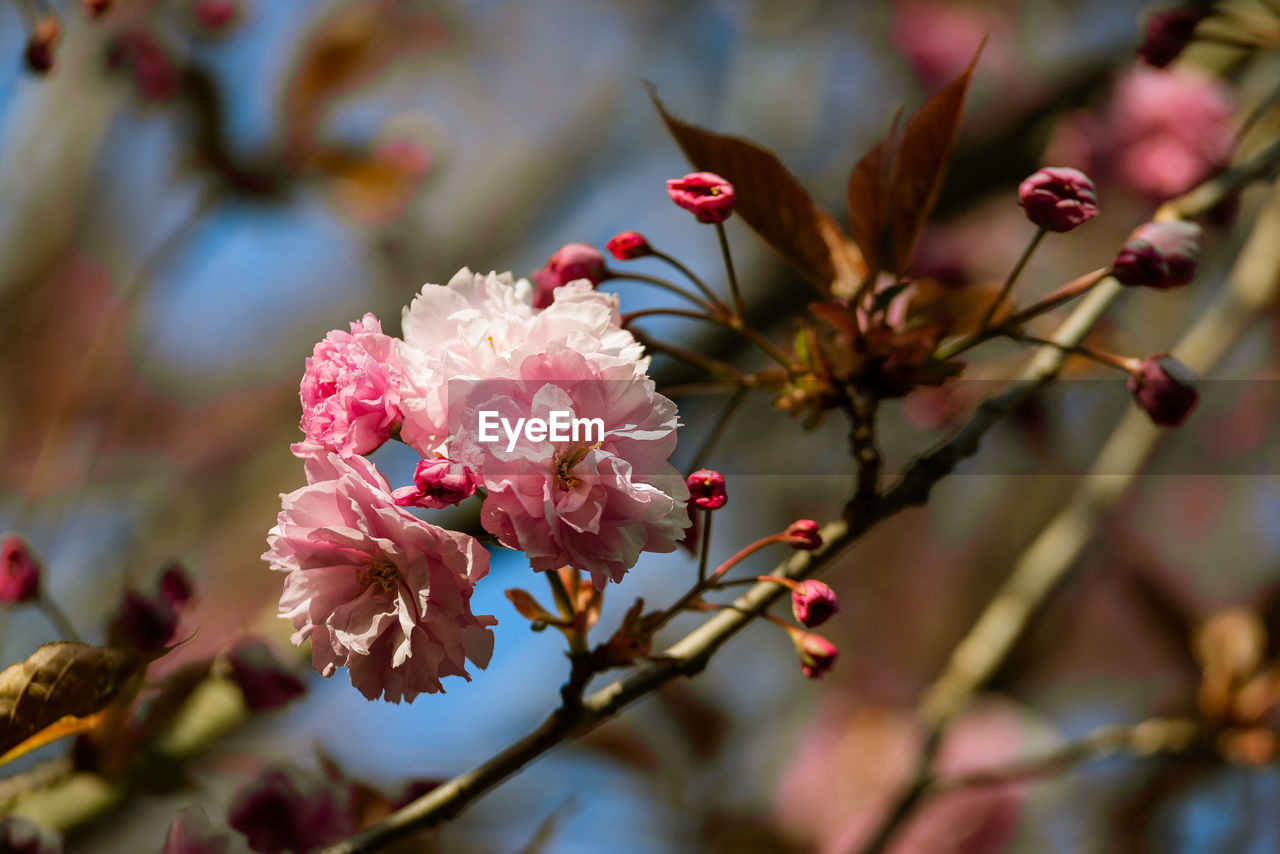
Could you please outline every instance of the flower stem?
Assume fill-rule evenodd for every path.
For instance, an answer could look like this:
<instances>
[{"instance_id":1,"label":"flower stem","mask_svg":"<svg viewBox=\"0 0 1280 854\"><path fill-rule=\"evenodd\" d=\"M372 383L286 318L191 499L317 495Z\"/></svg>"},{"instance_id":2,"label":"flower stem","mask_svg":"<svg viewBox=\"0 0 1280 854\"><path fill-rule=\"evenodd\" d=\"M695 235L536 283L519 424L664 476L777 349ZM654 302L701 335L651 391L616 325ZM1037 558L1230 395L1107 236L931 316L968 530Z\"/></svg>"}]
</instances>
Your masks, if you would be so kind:
<instances>
[{"instance_id":1,"label":"flower stem","mask_svg":"<svg viewBox=\"0 0 1280 854\"><path fill-rule=\"evenodd\" d=\"M608 280L619 280L640 282L664 289L680 296L701 307L710 315L718 315L722 310L718 306L679 285L659 277L644 274L628 272L624 273L610 269Z\"/></svg>"},{"instance_id":2,"label":"flower stem","mask_svg":"<svg viewBox=\"0 0 1280 854\"><path fill-rule=\"evenodd\" d=\"M1039 226L1024 248L1022 253L1004 281L1001 289L986 311L978 328L980 333L988 328L1001 305L1012 290L1019 276L1046 233L1046 229Z\"/></svg>"},{"instance_id":3,"label":"flower stem","mask_svg":"<svg viewBox=\"0 0 1280 854\"><path fill-rule=\"evenodd\" d=\"M722 306L721 301L704 281L681 262L672 256L655 249L652 254L676 269L690 280L710 302L718 306Z\"/></svg>"},{"instance_id":4,"label":"flower stem","mask_svg":"<svg viewBox=\"0 0 1280 854\"><path fill-rule=\"evenodd\" d=\"M698 586L702 588L706 583L707 569L711 536L713 511L705 509L703 519L703 529L701 533L701 545L698 572Z\"/></svg>"},{"instance_id":5,"label":"flower stem","mask_svg":"<svg viewBox=\"0 0 1280 854\"><path fill-rule=\"evenodd\" d=\"M745 319L745 307L737 280L725 229L722 222L715 222L715 227L726 269L727 276L732 296L734 313L740 319Z\"/></svg>"},{"instance_id":6,"label":"flower stem","mask_svg":"<svg viewBox=\"0 0 1280 854\"><path fill-rule=\"evenodd\" d=\"M39 607L48 618L60 635L61 639L79 643L81 639L74 626L66 615L51 598L42 594L39 599Z\"/></svg>"}]
</instances>

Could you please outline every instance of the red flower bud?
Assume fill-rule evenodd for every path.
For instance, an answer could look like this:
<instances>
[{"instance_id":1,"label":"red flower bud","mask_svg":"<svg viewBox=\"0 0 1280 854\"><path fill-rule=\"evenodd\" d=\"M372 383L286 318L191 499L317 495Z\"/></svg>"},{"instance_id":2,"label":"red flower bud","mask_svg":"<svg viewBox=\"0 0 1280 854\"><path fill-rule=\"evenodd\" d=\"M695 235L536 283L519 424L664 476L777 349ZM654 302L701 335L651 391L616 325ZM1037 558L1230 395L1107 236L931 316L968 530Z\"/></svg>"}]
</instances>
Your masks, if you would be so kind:
<instances>
[{"instance_id":1,"label":"red flower bud","mask_svg":"<svg viewBox=\"0 0 1280 854\"><path fill-rule=\"evenodd\" d=\"M689 489L692 503L699 508L710 510L720 509L727 502L727 495L724 476L718 472L707 469L700 469L688 476L686 483Z\"/></svg>"},{"instance_id":2,"label":"red flower bud","mask_svg":"<svg viewBox=\"0 0 1280 854\"><path fill-rule=\"evenodd\" d=\"M33 601L39 598L40 584L40 565L31 553L26 542L19 535L9 535L0 546L0 605L11 605Z\"/></svg>"},{"instance_id":3,"label":"red flower bud","mask_svg":"<svg viewBox=\"0 0 1280 854\"><path fill-rule=\"evenodd\" d=\"M730 216L733 210L735 201L734 187L727 181L718 175L708 172L695 172L678 179L668 179L667 184L668 196L680 207L693 213L699 221L706 223L721 223Z\"/></svg>"},{"instance_id":4,"label":"red flower bud","mask_svg":"<svg viewBox=\"0 0 1280 854\"><path fill-rule=\"evenodd\" d=\"M1150 417L1155 424L1167 427L1179 426L1198 405L1199 394L1195 387L1196 378L1189 368L1167 354L1147 357L1130 376L1127 384L1136 402Z\"/></svg>"},{"instance_id":5,"label":"red flower bud","mask_svg":"<svg viewBox=\"0 0 1280 854\"><path fill-rule=\"evenodd\" d=\"M266 768L237 791L228 810L228 823L247 837L250 849L268 854L285 851L308 852L338 841L354 831L350 793L330 780L289 767L279 765Z\"/></svg>"},{"instance_id":6,"label":"red flower bud","mask_svg":"<svg viewBox=\"0 0 1280 854\"><path fill-rule=\"evenodd\" d=\"M162 574L159 583L159 591L161 598L170 604L176 606L189 600L194 596L194 586L189 576L181 565L175 562L169 565Z\"/></svg>"},{"instance_id":7,"label":"red flower bud","mask_svg":"<svg viewBox=\"0 0 1280 854\"><path fill-rule=\"evenodd\" d=\"M1019 201L1031 221L1039 227L1056 232L1067 232L1093 218L1098 212L1096 188L1088 176L1076 169L1064 167L1043 168L1026 179L1019 185Z\"/></svg>"},{"instance_id":8,"label":"red flower bud","mask_svg":"<svg viewBox=\"0 0 1280 854\"><path fill-rule=\"evenodd\" d=\"M266 643L257 639L250 638L238 642L227 654L227 661L230 667L231 677L241 689L248 708L255 713L279 708L305 693L305 686L295 673L281 662Z\"/></svg>"},{"instance_id":9,"label":"red flower bud","mask_svg":"<svg viewBox=\"0 0 1280 854\"><path fill-rule=\"evenodd\" d=\"M178 626L179 616L173 604L161 596L151 597L131 589L125 592L119 610L108 626L108 639L112 645L129 646L143 653L157 652L165 647L173 638Z\"/></svg>"},{"instance_id":10,"label":"red flower bud","mask_svg":"<svg viewBox=\"0 0 1280 854\"><path fill-rule=\"evenodd\" d=\"M812 628L821 624L840 610L835 592L828 586L820 581L810 579L799 583L792 592L792 604L793 614L798 622L807 627Z\"/></svg>"},{"instance_id":11,"label":"red flower bud","mask_svg":"<svg viewBox=\"0 0 1280 854\"><path fill-rule=\"evenodd\" d=\"M607 242L606 247L613 257L619 260L630 260L650 255L654 252L645 237L637 232L627 231L616 235Z\"/></svg>"},{"instance_id":12,"label":"red flower bud","mask_svg":"<svg viewBox=\"0 0 1280 854\"><path fill-rule=\"evenodd\" d=\"M442 457L420 460L416 467L413 486L396 489L393 494L397 505L439 509L458 504L475 493L477 485L473 472L465 466Z\"/></svg>"},{"instance_id":13,"label":"red flower bud","mask_svg":"<svg viewBox=\"0 0 1280 854\"><path fill-rule=\"evenodd\" d=\"M193 7L194 16L201 26L207 30L216 32L225 28L234 20L239 11L236 3L231 0L197 0Z\"/></svg>"},{"instance_id":14,"label":"red flower bud","mask_svg":"<svg viewBox=\"0 0 1280 854\"><path fill-rule=\"evenodd\" d=\"M1149 222L1135 229L1124 244L1113 264L1113 276L1123 284L1164 289L1185 285L1191 281L1197 272L1200 255L1201 226L1193 223L1178 221L1174 222Z\"/></svg>"},{"instance_id":15,"label":"red flower bud","mask_svg":"<svg viewBox=\"0 0 1280 854\"><path fill-rule=\"evenodd\" d=\"M814 550L820 548L823 543L818 524L812 520L803 519L792 523L786 530L783 535L786 544L800 550Z\"/></svg>"},{"instance_id":16,"label":"red flower bud","mask_svg":"<svg viewBox=\"0 0 1280 854\"><path fill-rule=\"evenodd\" d=\"M43 74L51 70L54 64L54 54L62 35L61 25L57 17L51 13L38 19L32 29L25 50L25 58L28 68L35 72Z\"/></svg>"},{"instance_id":17,"label":"red flower bud","mask_svg":"<svg viewBox=\"0 0 1280 854\"><path fill-rule=\"evenodd\" d=\"M1196 26L1211 11L1207 6L1202 8L1192 7L1176 8L1151 15L1146 24L1144 40L1137 52L1148 64L1156 68L1164 68L1177 57L1191 40Z\"/></svg>"},{"instance_id":18,"label":"red flower bud","mask_svg":"<svg viewBox=\"0 0 1280 854\"><path fill-rule=\"evenodd\" d=\"M95 18L103 15L109 10L112 4L112 0L83 0L83 7L86 13Z\"/></svg>"},{"instance_id":19,"label":"red flower bud","mask_svg":"<svg viewBox=\"0 0 1280 854\"><path fill-rule=\"evenodd\" d=\"M799 655L803 674L808 678L813 679L819 678L832 668L839 652L834 644L818 635L797 630L793 632L792 637Z\"/></svg>"},{"instance_id":20,"label":"red flower bud","mask_svg":"<svg viewBox=\"0 0 1280 854\"><path fill-rule=\"evenodd\" d=\"M534 308L544 308L552 304L554 290L576 279L587 279L594 287L607 277L603 255L592 246L582 243L570 243L564 245L551 256L544 267L534 272L531 277L535 288L533 302Z\"/></svg>"}]
</instances>

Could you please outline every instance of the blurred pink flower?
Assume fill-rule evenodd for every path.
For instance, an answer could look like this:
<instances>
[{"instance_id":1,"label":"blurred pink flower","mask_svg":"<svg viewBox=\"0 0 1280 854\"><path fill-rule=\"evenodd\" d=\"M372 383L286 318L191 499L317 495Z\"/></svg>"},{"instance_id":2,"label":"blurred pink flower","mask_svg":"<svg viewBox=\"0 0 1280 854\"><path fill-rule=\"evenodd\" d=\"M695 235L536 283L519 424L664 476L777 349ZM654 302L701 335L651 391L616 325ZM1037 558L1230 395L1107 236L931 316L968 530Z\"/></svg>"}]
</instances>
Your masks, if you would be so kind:
<instances>
[{"instance_id":1,"label":"blurred pink flower","mask_svg":"<svg viewBox=\"0 0 1280 854\"><path fill-rule=\"evenodd\" d=\"M329 454L306 460L308 485L282 497L283 508L268 538L270 548L263 556L274 570L287 572L279 612L293 621L295 645L310 638L313 667L326 678L346 664L352 682L367 698L411 701L420 693L442 692L441 677L456 675L468 679L466 659L483 669L492 653L494 617L473 615L469 605L474 583L488 572L488 554L473 537L431 525L396 506L387 483L368 459Z\"/></svg>"},{"instance_id":2,"label":"blurred pink flower","mask_svg":"<svg viewBox=\"0 0 1280 854\"><path fill-rule=\"evenodd\" d=\"M451 446L456 457L475 471L488 493L481 512L481 522L503 545L525 551L535 571L555 570L567 564L591 572L597 585L621 579L643 551L672 552L689 523L686 507L689 495L684 479L667 461L676 444L677 414L675 404L658 393L652 380L636 371L631 359L583 354L565 345L551 345L546 352L525 358L514 381L479 383L461 404L458 431ZM565 412L575 419L600 419L603 434L581 435L578 441L552 441L548 434L540 441L526 434L517 441L480 441L479 412L493 412L513 425L521 418L550 419L553 411Z\"/></svg>"},{"instance_id":3,"label":"blurred pink flower","mask_svg":"<svg viewBox=\"0 0 1280 854\"><path fill-rule=\"evenodd\" d=\"M796 751L777 788L776 813L782 825L824 854L844 854L864 844L879 824L894 795L911 774L920 739L919 731L908 712L874 707L850 708L846 702L834 701L824 708ZM888 847L887 854L993 854L1004 850L1015 833L1023 796L1014 786L989 786L971 791L961 791L934 798L920 808ZM1007 763L1018 753L1027 735L1017 711L1004 704L982 704L956 720L941 747L937 766L945 775L962 774Z\"/></svg>"},{"instance_id":4,"label":"blurred pink flower","mask_svg":"<svg viewBox=\"0 0 1280 854\"><path fill-rule=\"evenodd\" d=\"M1159 70L1136 64L1121 77L1102 116L1083 111L1067 115L1053 132L1044 160L1064 163L1084 170L1099 180L1113 180L1135 192L1158 201L1183 193L1226 164L1234 147L1231 100L1226 89L1214 81L1183 68Z\"/></svg>"},{"instance_id":5,"label":"blurred pink flower","mask_svg":"<svg viewBox=\"0 0 1280 854\"><path fill-rule=\"evenodd\" d=\"M403 406L405 419L401 438L425 457L431 456L450 435L448 398L450 380L467 382L495 378L513 378L524 358L541 353L557 342L578 352L625 359L642 375L649 363L633 334L621 328L616 296L597 291L586 281L576 281L555 289L551 305L540 311L533 307L533 288L527 279L514 280L510 273L479 275L463 267L445 286L428 284L403 312L402 362L404 371Z\"/></svg>"},{"instance_id":6,"label":"blurred pink flower","mask_svg":"<svg viewBox=\"0 0 1280 854\"><path fill-rule=\"evenodd\" d=\"M992 6L948 0L900 0L891 5L890 39L893 45L907 60L923 84L930 88L936 88L949 82L964 70L973 57L978 45L987 39L981 66L987 70L1001 70L1008 62L1006 42L1012 35L1012 28L1006 16Z\"/></svg>"},{"instance_id":7,"label":"blurred pink flower","mask_svg":"<svg viewBox=\"0 0 1280 854\"><path fill-rule=\"evenodd\" d=\"M352 323L350 333L334 330L315 346L313 356L308 358L300 389L303 411L300 426L306 438L290 447L296 456L305 457L331 452L347 455L367 454L386 442L400 417L400 390L401 374L399 352L395 339L382 333L380 322L371 314L366 314L360 321Z\"/></svg>"}]
</instances>

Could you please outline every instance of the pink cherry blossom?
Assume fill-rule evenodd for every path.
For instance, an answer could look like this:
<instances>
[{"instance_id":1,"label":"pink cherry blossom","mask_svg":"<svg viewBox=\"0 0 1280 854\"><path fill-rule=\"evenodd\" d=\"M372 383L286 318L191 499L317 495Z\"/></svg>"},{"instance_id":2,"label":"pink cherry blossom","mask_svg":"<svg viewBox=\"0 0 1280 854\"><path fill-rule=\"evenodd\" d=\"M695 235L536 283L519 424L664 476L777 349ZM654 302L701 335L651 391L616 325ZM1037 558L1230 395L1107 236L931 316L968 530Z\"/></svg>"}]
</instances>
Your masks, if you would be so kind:
<instances>
[{"instance_id":1,"label":"pink cherry blossom","mask_svg":"<svg viewBox=\"0 0 1280 854\"><path fill-rule=\"evenodd\" d=\"M676 405L656 392L653 380L635 371L633 362L625 358L585 355L564 345L551 345L546 352L523 360L517 380L479 382L460 403L452 452L475 472L488 494L481 512L481 522L503 545L524 551L537 572L569 565L591 572L597 585L621 579L643 551L672 552L689 524L686 506L689 494L683 478L667 461L676 444ZM514 443L481 441L478 412L490 411L514 424L521 418L550 419L552 411L569 412L573 418L600 418L603 437L580 435L580 441L540 441L527 436Z\"/></svg>"},{"instance_id":2,"label":"pink cherry blossom","mask_svg":"<svg viewBox=\"0 0 1280 854\"><path fill-rule=\"evenodd\" d=\"M1233 109L1229 93L1217 82L1185 68L1156 69L1137 65L1119 79L1107 108L1101 115L1083 111L1070 114L1054 130L1045 159L1082 169L1098 180L1113 180L1143 196L1161 201L1186 191L1228 162L1234 146Z\"/></svg>"},{"instance_id":3,"label":"pink cherry blossom","mask_svg":"<svg viewBox=\"0 0 1280 854\"><path fill-rule=\"evenodd\" d=\"M494 617L473 615L469 604L474 583L488 572L488 555L474 538L428 524L395 505L388 483L367 459L329 454L306 459L307 486L282 496L283 508L268 538L269 550L263 555L273 569L287 573L279 613L293 621L295 645L310 638L313 667L326 678L345 664L353 684L367 697L412 701L417 694L441 692L444 676L468 677L465 660L485 668L492 652Z\"/></svg>"},{"instance_id":4,"label":"pink cherry blossom","mask_svg":"<svg viewBox=\"0 0 1280 854\"><path fill-rule=\"evenodd\" d=\"M621 328L616 295L598 292L586 281L574 281L554 290L552 305L541 311L533 307L533 286L525 279L516 280L508 273L475 274L463 267L445 286L428 284L404 311L402 358L404 369L403 405L405 420L401 438L424 457L431 456L450 435L448 419L449 383L515 377L521 361L558 342L579 352L627 359L641 375L649 364L633 334Z\"/></svg>"},{"instance_id":5,"label":"pink cherry blossom","mask_svg":"<svg viewBox=\"0 0 1280 854\"><path fill-rule=\"evenodd\" d=\"M351 333L334 330L315 346L313 356L308 358L300 389L303 411L300 427L307 438L291 446L292 453L303 458L327 452L336 452L345 456L369 453L386 441L400 417L400 393L401 373L399 352L395 339L382 333L380 322L371 314L366 314L359 322L351 323Z\"/></svg>"}]
</instances>

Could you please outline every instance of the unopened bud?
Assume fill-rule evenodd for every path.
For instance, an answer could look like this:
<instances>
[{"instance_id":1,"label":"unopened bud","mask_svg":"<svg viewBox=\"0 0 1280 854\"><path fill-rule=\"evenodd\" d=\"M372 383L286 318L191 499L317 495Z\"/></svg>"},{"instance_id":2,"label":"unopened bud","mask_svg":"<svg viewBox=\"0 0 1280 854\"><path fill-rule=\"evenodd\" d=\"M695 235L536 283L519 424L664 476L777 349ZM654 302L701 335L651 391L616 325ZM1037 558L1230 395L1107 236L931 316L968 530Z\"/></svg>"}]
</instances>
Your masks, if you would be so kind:
<instances>
[{"instance_id":1,"label":"unopened bud","mask_svg":"<svg viewBox=\"0 0 1280 854\"><path fill-rule=\"evenodd\" d=\"M1130 376L1127 383L1136 403L1147 413L1155 424L1167 427L1179 426L1198 405L1199 393L1195 387L1196 377L1186 366L1168 354L1147 357Z\"/></svg>"},{"instance_id":2,"label":"unopened bud","mask_svg":"<svg viewBox=\"0 0 1280 854\"><path fill-rule=\"evenodd\" d=\"M0 545L0 605L11 605L34 601L39 598L41 572L39 563L31 553L28 545L23 538L15 534L7 536Z\"/></svg>"},{"instance_id":3,"label":"unopened bud","mask_svg":"<svg viewBox=\"0 0 1280 854\"><path fill-rule=\"evenodd\" d=\"M783 534L783 541L795 549L811 551L820 548L823 543L818 524L814 520L802 519L792 523Z\"/></svg>"},{"instance_id":4,"label":"unopened bud","mask_svg":"<svg viewBox=\"0 0 1280 854\"><path fill-rule=\"evenodd\" d=\"M680 207L693 213L699 221L706 223L720 223L729 217L733 211L735 203L735 193L732 184L720 176L709 172L695 172L678 179L667 180L667 192L672 201Z\"/></svg>"},{"instance_id":5,"label":"unopened bud","mask_svg":"<svg viewBox=\"0 0 1280 854\"><path fill-rule=\"evenodd\" d=\"M533 304L535 308L545 308L553 302L555 289L577 279L586 279L594 286L604 280L607 274L603 256L598 250L588 244L580 243L570 243L564 245L551 256L543 267L532 274L532 279L535 289Z\"/></svg>"},{"instance_id":6,"label":"unopened bud","mask_svg":"<svg viewBox=\"0 0 1280 854\"><path fill-rule=\"evenodd\" d=\"M413 486L396 489L393 494L396 503L400 506L409 506L438 509L458 504L475 493L477 485L474 475L465 465L440 457L420 460L416 467Z\"/></svg>"},{"instance_id":7,"label":"unopened bud","mask_svg":"<svg viewBox=\"0 0 1280 854\"><path fill-rule=\"evenodd\" d=\"M1019 202L1023 207L1028 218L1037 226L1055 232L1069 231L1093 218L1098 212L1096 188L1088 176L1076 169L1064 167L1051 167L1041 169L1023 181L1019 187Z\"/></svg>"},{"instance_id":8,"label":"unopened bud","mask_svg":"<svg viewBox=\"0 0 1280 854\"><path fill-rule=\"evenodd\" d=\"M1177 221L1173 222L1150 222L1136 228L1126 241L1113 264L1113 276L1123 284L1164 289L1186 285L1194 278L1197 271L1201 252L1200 244L1202 232L1201 226L1188 222Z\"/></svg>"},{"instance_id":9,"label":"unopened bud","mask_svg":"<svg viewBox=\"0 0 1280 854\"><path fill-rule=\"evenodd\" d=\"M650 255L654 252L644 235L631 231L626 231L616 235L607 242L606 247L616 260L630 260Z\"/></svg>"},{"instance_id":10,"label":"unopened bud","mask_svg":"<svg viewBox=\"0 0 1280 854\"><path fill-rule=\"evenodd\" d=\"M708 469L700 469L688 476L686 483L690 492L690 502L701 509L714 510L724 506L727 501L727 495L724 476L716 471Z\"/></svg>"},{"instance_id":11,"label":"unopened bud","mask_svg":"<svg viewBox=\"0 0 1280 854\"><path fill-rule=\"evenodd\" d=\"M827 585L820 581L809 579L798 584L792 594L792 604L793 614L798 622L810 629L823 623L840 610L835 592Z\"/></svg>"}]
</instances>

